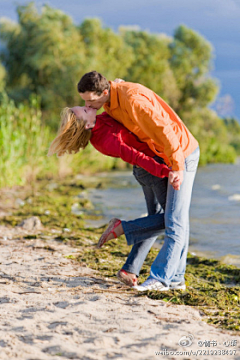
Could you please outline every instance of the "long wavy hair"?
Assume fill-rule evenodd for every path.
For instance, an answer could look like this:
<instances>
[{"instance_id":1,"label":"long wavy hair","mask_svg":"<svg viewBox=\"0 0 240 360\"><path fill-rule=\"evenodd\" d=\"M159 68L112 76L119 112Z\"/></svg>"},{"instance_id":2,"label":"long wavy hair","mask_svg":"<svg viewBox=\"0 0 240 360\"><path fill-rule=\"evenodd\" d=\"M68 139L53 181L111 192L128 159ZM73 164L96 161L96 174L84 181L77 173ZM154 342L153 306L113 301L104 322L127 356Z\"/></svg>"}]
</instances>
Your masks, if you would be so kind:
<instances>
[{"instance_id":1,"label":"long wavy hair","mask_svg":"<svg viewBox=\"0 0 240 360\"><path fill-rule=\"evenodd\" d=\"M78 153L80 149L84 149L88 144L91 137L91 130L85 130L85 123L83 119L77 117L73 111L69 107L65 107L61 113L61 121L57 137L53 141L50 146L48 153L48 157L56 153L58 157L64 155L65 153L72 154Z\"/></svg>"}]
</instances>

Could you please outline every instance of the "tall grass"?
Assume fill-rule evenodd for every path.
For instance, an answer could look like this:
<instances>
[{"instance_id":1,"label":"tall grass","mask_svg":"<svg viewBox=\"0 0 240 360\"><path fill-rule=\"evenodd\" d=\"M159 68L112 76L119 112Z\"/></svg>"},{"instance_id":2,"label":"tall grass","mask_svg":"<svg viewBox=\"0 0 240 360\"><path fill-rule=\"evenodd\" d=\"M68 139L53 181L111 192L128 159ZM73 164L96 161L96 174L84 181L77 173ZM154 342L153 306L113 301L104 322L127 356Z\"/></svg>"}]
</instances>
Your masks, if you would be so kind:
<instances>
[{"instance_id":1,"label":"tall grass","mask_svg":"<svg viewBox=\"0 0 240 360\"><path fill-rule=\"evenodd\" d=\"M3 93L2 96L0 105L0 187L7 186L22 185L29 181L30 182L34 181L37 175L44 165L44 160L46 157L47 148L49 143L49 131L47 127L43 127L41 123L41 113L39 105L39 99L35 96L31 97L28 104L21 104L18 106Z\"/></svg>"}]
</instances>

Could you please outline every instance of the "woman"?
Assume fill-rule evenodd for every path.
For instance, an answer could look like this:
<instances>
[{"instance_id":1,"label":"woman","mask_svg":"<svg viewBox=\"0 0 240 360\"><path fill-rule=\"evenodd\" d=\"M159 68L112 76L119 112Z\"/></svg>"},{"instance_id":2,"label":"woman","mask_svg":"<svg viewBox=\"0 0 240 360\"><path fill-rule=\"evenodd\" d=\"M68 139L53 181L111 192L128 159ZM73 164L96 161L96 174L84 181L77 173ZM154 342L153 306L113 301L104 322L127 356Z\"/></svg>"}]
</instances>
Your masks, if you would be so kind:
<instances>
[{"instance_id":1,"label":"woman","mask_svg":"<svg viewBox=\"0 0 240 360\"><path fill-rule=\"evenodd\" d=\"M165 164L160 164L153 158L157 156L149 149L147 144L139 141L137 137L122 125L109 116L106 112L96 116L96 110L88 107L83 107L78 106L71 108L65 108L61 115L61 122L58 135L52 143L48 153L48 157L56 153L59 157L69 152L69 154L76 153L85 148L89 142L100 152L107 156L118 157L132 165L136 165L146 170L153 175L161 178L168 177L170 170ZM85 129L87 125L88 130Z\"/></svg>"},{"instance_id":2,"label":"woman","mask_svg":"<svg viewBox=\"0 0 240 360\"><path fill-rule=\"evenodd\" d=\"M168 177L172 177L174 186L178 188L178 179L163 162L162 159L157 157L150 149L146 143L142 143L138 138L121 124L113 119L106 112L96 116L96 110L92 108L76 106L72 108L65 108L61 115L61 122L59 132L57 136L51 144L48 154L49 157L55 153L59 156L69 153L69 154L76 153L85 148L89 142L100 152L107 156L118 157L127 162L139 168L152 177L153 181L161 181L166 182ZM164 194L151 194L153 195L151 204L147 202L148 212L151 217L149 222L149 217L137 219L129 222L123 222L118 219L112 219L107 229L101 237L98 244L99 248L107 241L124 233L124 224L128 224L126 237L128 244L133 246L132 250L124 266L117 274L118 278L126 284L132 286L137 285L137 277L143 262L160 231L164 228L164 218L163 211L166 203L161 202L161 198L165 199ZM139 229L139 225L144 228L144 238L135 240L133 235L136 228ZM143 189L145 194L146 189Z\"/></svg>"}]
</instances>

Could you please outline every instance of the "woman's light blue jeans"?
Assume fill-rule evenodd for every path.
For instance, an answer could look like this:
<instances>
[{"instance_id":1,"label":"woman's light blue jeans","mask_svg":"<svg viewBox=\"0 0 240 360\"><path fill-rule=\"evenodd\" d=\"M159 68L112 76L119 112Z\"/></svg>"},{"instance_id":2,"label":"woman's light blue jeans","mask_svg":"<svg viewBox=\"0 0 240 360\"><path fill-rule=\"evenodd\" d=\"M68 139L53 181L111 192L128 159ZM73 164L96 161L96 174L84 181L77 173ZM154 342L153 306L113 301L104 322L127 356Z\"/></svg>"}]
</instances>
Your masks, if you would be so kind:
<instances>
[{"instance_id":1,"label":"woman's light blue jeans","mask_svg":"<svg viewBox=\"0 0 240 360\"><path fill-rule=\"evenodd\" d=\"M133 172L135 177L142 187L144 194L148 211L148 216L130 221L122 221L123 228L127 241L128 245L133 245L132 249L122 269L138 275L144 261L149 251L159 234L165 229L165 234L164 243L151 268L150 276L168 285L173 281L183 281L186 267L186 262L189 240L189 213L193 184L197 169L200 152L198 148L185 159L184 179L179 190L175 190L168 182L167 178L159 178L152 175L143 169L138 167L134 166ZM160 163L164 163L161 158L154 158Z\"/></svg>"}]
</instances>

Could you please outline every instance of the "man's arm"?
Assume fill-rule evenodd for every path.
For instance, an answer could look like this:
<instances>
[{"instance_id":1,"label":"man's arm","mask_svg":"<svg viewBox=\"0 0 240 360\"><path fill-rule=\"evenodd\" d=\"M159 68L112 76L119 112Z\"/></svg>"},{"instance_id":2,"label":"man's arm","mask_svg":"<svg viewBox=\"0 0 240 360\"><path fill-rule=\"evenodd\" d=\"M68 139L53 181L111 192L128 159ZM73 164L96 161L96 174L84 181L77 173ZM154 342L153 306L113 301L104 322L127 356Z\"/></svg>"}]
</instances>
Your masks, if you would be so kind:
<instances>
[{"instance_id":1,"label":"man's arm","mask_svg":"<svg viewBox=\"0 0 240 360\"><path fill-rule=\"evenodd\" d=\"M160 164L151 157L150 157L130 146L125 143L121 142L120 144L119 153L120 158L125 161L133 165L136 165L144 169L153 175L159 177L168 177L170 170L165 164Z\"/></svg>"},{"instance_id":2,"label":"man's arm","mask_svg":"<svg viewBox=\"0 0 240 360\"><path fill-rule=\"evenodd\" d=\"M126 103L126 109L131 119L135 124L139 126L144 133L156 143L163 145L165 155L167 156L171 164L174 171L184 170L184 156L180 145L179 140L175 133L173 128L170 123L168 114L162 108L162 111L157 111L154 107L151 102L147 100L145 96L137 94L136 97L132 96Z\"/></svg>"},{"instance_id":3,"label":"man's arm","mask_svg":"<svg viewBox=\"0 0 240 360\"><path fill-rule=\"evenodd\" d=\"M118 83L123 82L124 82L126 81L120 78L115 78L114 82Z\"/></svg>"}]
</instances>

